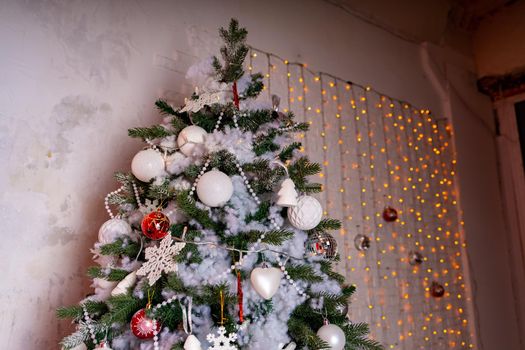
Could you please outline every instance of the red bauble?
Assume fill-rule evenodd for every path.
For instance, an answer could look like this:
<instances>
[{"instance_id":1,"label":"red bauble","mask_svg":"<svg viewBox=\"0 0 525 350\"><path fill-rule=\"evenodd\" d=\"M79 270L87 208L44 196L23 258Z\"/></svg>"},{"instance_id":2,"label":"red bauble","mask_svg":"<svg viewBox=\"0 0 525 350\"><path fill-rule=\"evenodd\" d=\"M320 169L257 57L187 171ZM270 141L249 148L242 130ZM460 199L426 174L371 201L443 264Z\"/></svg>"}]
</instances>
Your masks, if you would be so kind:
<instances>
[{"instance_id":1,"label":"red bauble","mask_svg":"<svg viewBox=\"0 0 525 350\"><path fill-rule=\"evenodd\" d=\"M155 211L145 216L142 221L141 226L142 231L145 236L153 240L161 239L168 235L170 226L170 222L167 216L160 211Z\"/></svg>"},{"instance_id":2,"label":"red bauble","mask_svg":"<svg viewBox=\"0 0 525 350\"><path fill-rule=\"evenodd\" d=\"M430 288L430 292L432 296L436 298L440 298L444 296L445 292L445 290L443 286L439 283L434 281L431 286Z\"/></svg>"},{"instance_id":3,"label":"red bauble","mask_svg":"<svg viewBox=\"0 0 525 350\"><path fill-rule=\"evenodd\" d=\"M131 320L130 326L132 331L135 336L141 339L146 339L153 338L155 329L154 328L154 321L146 316L146 309L141 309L134 314ZM160 331L161 327L160 323L156 322L156 334Z\"/></svg>"},{"instance_id":4,"label":"red bauble","mask_svg":"<svg viewBox=\"0 0 525 350\"><path fill-rule=\"evenodd\" d=\"M386 206L383 212L383 219L388 222L393 222L397 220L398 219L398 215L397 210L389 206Z\"/></svg>"}]
</instances>

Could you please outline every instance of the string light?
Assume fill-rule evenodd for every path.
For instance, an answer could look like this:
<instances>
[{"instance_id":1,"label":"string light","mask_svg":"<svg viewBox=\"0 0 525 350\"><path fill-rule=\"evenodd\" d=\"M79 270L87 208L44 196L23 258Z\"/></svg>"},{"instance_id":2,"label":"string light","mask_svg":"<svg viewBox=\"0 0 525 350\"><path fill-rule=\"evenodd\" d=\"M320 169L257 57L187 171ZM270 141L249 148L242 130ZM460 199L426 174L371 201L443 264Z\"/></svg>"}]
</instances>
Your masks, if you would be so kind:
<instances>
[{"instance_id":1,"label":"string light","mask_svg":"<svg viewBox=\"0 0 525 350\"><path fill-rule=\"evenodd\" d=\"M315 160L314 154L322 156L323 169L318 179L327 193L321 195L327 204L324 213L342 213L343 225L339 239L344 250L344 258L337 268L351 281L358 282L359 296L352 305L352 312L357 319L360 313L367 309L373 335L391 349L444 348L474 348L466 309L470 301L465 285L462 262L464 258L463 223L459 217L458 198L455 182L456 162L451 144L452 129L444 120L436 118L426 109L417 109L409 104L379 93L369 86L363 86L323 73L312 71L304 64L292 62L274 55L252 48L249 65L253 70L257 51L266 57L268 92L287 97L287 108L312 126L314 139L306 140L307 135L297 135L309 150L309 156ZM358 233L371 233L373 244L366 253L356 252L352 238ZM382 223L381 214L384 205L390 205L398 209L399 219L394 223ZM447 293L440 300L430 296L430 286L435 279L445 287ZM422 266L409 266L408 253L412 250L423 252ZM281 62L285 67L281 72L270 58Z\"/></svg>"}]
</instances>

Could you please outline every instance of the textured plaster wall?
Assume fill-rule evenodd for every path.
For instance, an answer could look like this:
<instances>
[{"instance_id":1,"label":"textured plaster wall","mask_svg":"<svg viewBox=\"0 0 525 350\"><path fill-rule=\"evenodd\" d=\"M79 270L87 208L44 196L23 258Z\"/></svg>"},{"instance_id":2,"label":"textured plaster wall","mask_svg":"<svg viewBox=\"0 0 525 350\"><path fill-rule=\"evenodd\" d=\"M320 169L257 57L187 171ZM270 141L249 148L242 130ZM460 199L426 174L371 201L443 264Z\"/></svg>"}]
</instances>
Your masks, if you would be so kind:
<instances>
[{"instance_id":1,"label":"textured plaster wall","mask_svg":"<svg viewBox=\"0 0 525 350\"><path fill-rule=\"evenodd\" d=\"M0 331L5 349L55 349L60 338L71 330L71 325L54 319L54 309L59 305L76 303L89 289L84 273L90 262L89 248L95 240L99 226L107 218L102 204L104 195L117 187L111 175L117 169L127 170L132 156L143 145L127 138L127 127L152 124L158 120L152 102L161 95L178 103L193 90L183 78L190 63L217 51L216 28L235 15L250 29L250 44L274 52L290 59L307 62L311 67L374 86L379 90L440 112L441 106L421 67L418 46L398 39L321 1L126 1L0 1L0 158L2 165L0 176L0 213L2 221L2 282L0 286ZM468 239L475 242L472 254L472 273L477 285L475 299L480 317L481 336L484 349L517 349L508 286L509 280L502 261L486 271L487 255L504 256L506 247L495 237L502 224L491 133L476 127L478 110L461 107L453 122L458 130L459 164L479 164L460 167ZM471 62L449 60L448 65L457 69L461 91L466 91L471 102L482 100L475 92L473 75L463 73L471 68ZM476 152L476 142L482 142L487 151L481 155ZM482 199L485 204L481 211L479 204Z\"/></svg>"}]
</instances>

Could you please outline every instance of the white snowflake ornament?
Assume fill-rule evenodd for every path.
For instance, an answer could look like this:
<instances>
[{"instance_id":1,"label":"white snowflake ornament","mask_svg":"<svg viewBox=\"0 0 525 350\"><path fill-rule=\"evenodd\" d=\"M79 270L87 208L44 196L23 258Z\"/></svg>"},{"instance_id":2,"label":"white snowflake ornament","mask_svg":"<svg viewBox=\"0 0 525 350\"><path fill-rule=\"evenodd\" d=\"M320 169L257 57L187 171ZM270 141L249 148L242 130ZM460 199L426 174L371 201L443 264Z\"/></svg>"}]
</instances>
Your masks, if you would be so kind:
<instances>
[{"instance_id":1,"label":"white snowflake ornament","mask_svg":"<svg viewBox=\"0 0 525 350\"><path fill-rule=\"evenodd\" d=\"M218 327L218 337L214 334L207 334L207 341L213 344L208 350L236 350L239 348L233 344L237 339L237 333L229 333L226 337L226 331L225 327Z\"/></svg>"},{"instance_id":2,"label":"white snowflake ornament","mask_svg":"<svg viewBox=\"0 0 525 350\"><path fill-rule=\"evenodd\" d=\"M166 273L178 271L177 266L173 259L173 257L179 253L185 247L186 243L180 242L173 243L171 235L168 235L162 239L158 247L149 247L145 249L145 255L146 261L137 272L137 275L142 276L147 276L150 285L153 285L161 276L164 271Z\"/></svg>"},{"instance_id":3,"label":"white snowflake ornament","mask_svg":"<svg viewBox=\"0 0 525 350\"><path fill-rule=\"evenodd\" d=\"M221 92L206 92L199 94L197 99L185 99L185 106L179 111L186 112L190 111L196 113L207 105L210 106L216 103L219 103L224 94Z\"/></svg>"},{"instance_id":4,"label":"white snowflake ornament","mask_svg":"<svg viewBox=\"0 0 525 350\"><path fill-rule=\"evenodd\" d=\"M157 210L158 207L159 209L159 201L155 199L155 200L146 199L144 203L139 208L140 212L141 212L145 215L146 215Z\"/></svg>"}]
</instances>

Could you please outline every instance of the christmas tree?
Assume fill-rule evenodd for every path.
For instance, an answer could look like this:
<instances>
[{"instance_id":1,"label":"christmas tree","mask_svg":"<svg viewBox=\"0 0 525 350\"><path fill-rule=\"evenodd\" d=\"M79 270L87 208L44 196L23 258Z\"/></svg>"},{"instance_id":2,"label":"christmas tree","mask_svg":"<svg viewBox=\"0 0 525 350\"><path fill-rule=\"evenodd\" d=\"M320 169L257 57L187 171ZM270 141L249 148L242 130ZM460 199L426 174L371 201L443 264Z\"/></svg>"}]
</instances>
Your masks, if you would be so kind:
<instances>
[{"instance_id":1,"label":"christmas tree","mask_svg":"<svg viewBox=\"0 0 525 350\"><path fill-rule=\"evenodd\" d=\"M293 114L279 111L279 99L274 97L271 105L258 102L257 97L263 89L262 74L245 74L243 64L248 51L246 43L247 31L233 19L228 28L219 29L224 43L220 56L192 68L190 74L200 76L203 83L181 108L174 108L164 100L157 100L156 105L164 117L162 124L128 130L130 136L143 139L148 145L132 159L131 173L117 173L116 178L123 186L107 195L105 205L111 218L101 226L93 252L98 265L88 270L96 291L78 305L59 308L58 317L74 319L76 331L62 340L63 349L289 349L381 349L380 344L367 338L368 325L349 321L347 304L355 288L345 283L343 276L333 271L333 264L338 260L337 243L328 231L340 229L340 221L324 217L322 207L312 194L322 191L321 185L309 181L309 177L320 171L320 166L308 160L296 135L308 130L308 123L295 123Z\"/></svg>"}]
</instances>

